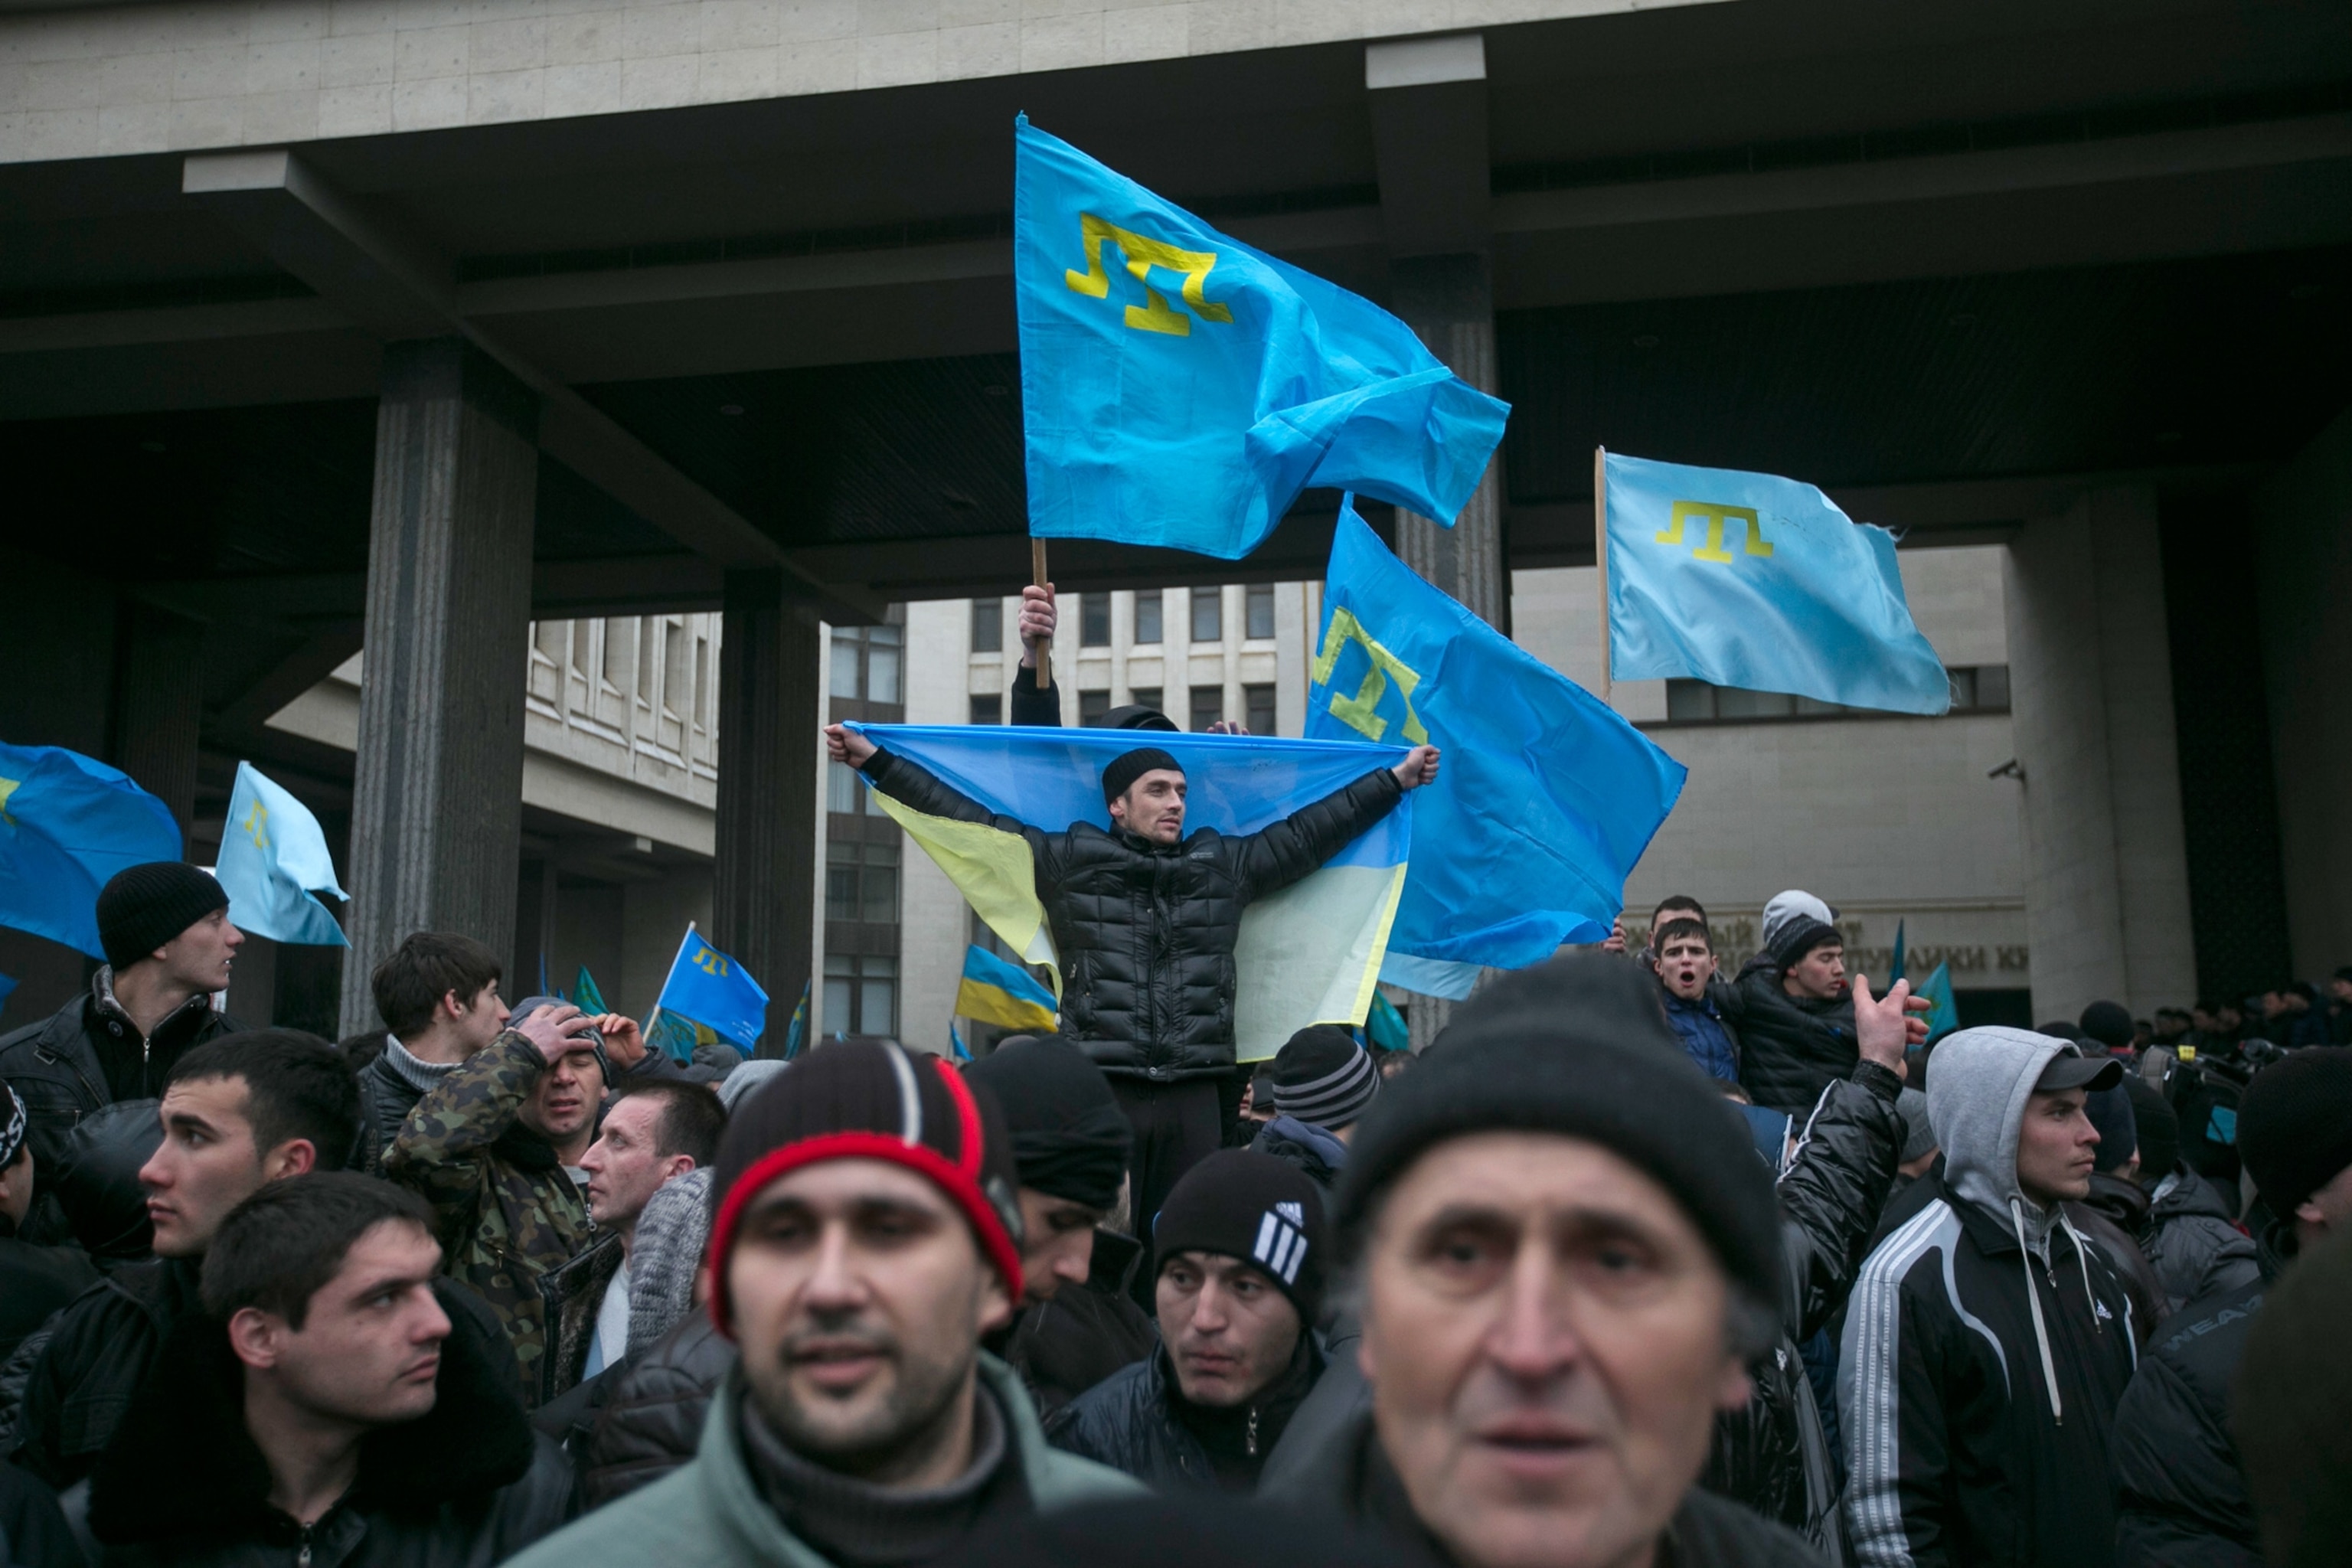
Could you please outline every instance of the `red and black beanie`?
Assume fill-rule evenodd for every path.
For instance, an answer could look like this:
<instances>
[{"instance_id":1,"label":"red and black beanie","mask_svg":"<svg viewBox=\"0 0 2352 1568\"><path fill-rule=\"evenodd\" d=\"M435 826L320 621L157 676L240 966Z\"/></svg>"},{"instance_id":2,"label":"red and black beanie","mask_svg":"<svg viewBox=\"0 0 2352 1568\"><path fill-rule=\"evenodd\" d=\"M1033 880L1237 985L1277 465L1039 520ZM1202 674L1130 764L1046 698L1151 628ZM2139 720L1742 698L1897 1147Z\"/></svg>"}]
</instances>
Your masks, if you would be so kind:
<instances>
[{"instance_id":1,"label":"red and black beanie","mask_svg":"<svg viewBox=\"0 0 2352 1568\"><path fill-rule=\"evenodd\" d=\"M745 1213L757 1195L776 1179L809 1164L849 1157L895 1162L930 1180L958 1205L1014 1301L1022 1293L1018 1178L1003 1114L986 1089L968 1084L946 1061L884 1041L831 1043L797 1058L738 1106L730 1116L713 1172L718 1204L709 1253L714 1280L709 1307L715 1325L731 1338L725 1268Z\"/></svg>"}]
</instances>

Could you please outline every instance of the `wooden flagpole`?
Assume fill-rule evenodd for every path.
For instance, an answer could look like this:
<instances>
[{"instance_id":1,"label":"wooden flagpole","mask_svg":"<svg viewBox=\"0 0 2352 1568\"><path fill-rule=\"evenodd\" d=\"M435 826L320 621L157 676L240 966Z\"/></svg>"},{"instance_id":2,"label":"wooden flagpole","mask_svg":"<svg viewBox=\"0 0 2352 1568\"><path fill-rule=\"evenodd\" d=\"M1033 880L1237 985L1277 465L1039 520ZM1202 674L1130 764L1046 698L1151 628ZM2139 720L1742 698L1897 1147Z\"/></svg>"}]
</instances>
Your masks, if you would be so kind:
<instances>
[{"instance_id":1,"label":"wooden flagpole","mask_svg":"<svg viewBox=\"0 0 2352 1568\"><path fill-rule=\"evenodd\" d=\"M1050 639L1044 639L1035 644L1035 684L1040 691L1050 689L1052 684ZM1045 541L1032 537L1032 569L1033 584L1043 587L1048 581Z\"/></svg>"},{"instance_id":2,"label":"wooden flagpole","mask_svg":"<svg viewBox=\"0 0 2352 1568\"><path fill-rule=\"evenodd\" d=\"M1595 548L1599 592L1601 666L1599 694L1605 704L1612 704L1612 683L1610 604L1608 579L1608 536L1606 512L1605 448L1596 446L1593 463Z\"/></svg>"}]
</instances>

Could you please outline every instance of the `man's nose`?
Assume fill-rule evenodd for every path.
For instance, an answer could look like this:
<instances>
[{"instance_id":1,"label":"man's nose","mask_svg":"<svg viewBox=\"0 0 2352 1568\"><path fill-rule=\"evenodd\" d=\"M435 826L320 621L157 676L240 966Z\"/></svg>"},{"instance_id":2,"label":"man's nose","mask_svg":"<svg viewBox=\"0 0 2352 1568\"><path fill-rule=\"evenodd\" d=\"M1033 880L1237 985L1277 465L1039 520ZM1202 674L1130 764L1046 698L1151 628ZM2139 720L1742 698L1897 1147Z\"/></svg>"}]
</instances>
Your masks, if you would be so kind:
<instances>
[{"instance_id":1,"label":"man's nose","mask_svg":"<svg viewBox=\"0 0 2352 1568\"><path fill-rule=\"evenodd\" d=\"M803 1291L807 1304L817 1309L851 1307L862 1303L865 1288L856 1268L845 1226L828 1224L821 1236L814 1265Z\"/></svg>"},{"instance_id":2,"label":"man's nose","mask_svg":"<svg viewBox=\"0 0 2352 1568\"><path fill-rule=\"evenodd\" d=\"M1544 1248L1522 1245L1509 1276L1502 1315L1489 1334L1486 1346L1488 1356L1505 1373L1521 1381L1537 1381L1559 1375L1580 1358L1582 1347L1566 1311L1565 1286Z\"/></svg>"}]
</instances>

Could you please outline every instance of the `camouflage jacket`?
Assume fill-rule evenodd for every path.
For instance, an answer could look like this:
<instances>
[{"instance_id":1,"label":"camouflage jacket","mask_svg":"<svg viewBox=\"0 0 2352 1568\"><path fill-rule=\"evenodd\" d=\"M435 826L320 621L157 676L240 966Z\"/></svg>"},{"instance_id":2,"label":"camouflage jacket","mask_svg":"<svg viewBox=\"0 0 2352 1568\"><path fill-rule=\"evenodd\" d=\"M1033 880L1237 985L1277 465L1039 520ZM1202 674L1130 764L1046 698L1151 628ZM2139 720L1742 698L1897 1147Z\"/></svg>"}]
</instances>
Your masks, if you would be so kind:
<instances>
[{"instance_id":1,"label":"camouflage jacket","mask_svg":"<svg viewBox=\"0 0 2352 1568\"><path fill-rule=\"evenodd\" d=\"M511 1029L451 1072L411 1110L383 1160L384 1174L423 1195L435 1211L446 1272L475 1289L498 1315L516 1352L527 1401L535 1405L542 1395L549 1317L543 1282L597 1239L583 1194L548 1146L518 1125L518 1112L539 1081L543 1058L529 1041Z\"/></svg>"}]
</instances>

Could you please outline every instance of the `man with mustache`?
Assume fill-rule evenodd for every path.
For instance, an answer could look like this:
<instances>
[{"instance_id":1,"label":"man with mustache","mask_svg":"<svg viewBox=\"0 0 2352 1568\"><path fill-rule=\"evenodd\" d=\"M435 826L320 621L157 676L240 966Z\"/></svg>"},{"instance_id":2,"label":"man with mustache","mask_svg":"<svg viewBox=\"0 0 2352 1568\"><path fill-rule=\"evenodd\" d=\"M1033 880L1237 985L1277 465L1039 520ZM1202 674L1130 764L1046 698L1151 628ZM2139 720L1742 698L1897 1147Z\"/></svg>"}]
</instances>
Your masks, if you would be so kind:
<instances>
[{"instance_id":1,"label":"man with mustache","mask_svg":"<svg viewBox=\"0 0 2352 1568\"><path fill-rule=\"evenodd\" d=\"M909 1568L950 1557L974 1530L992 1522L1140 1492L1130 1479L1048 1447L1017 1374L979 1348L982 1336L1007 1321L1022 1295L1018 1178L1003 1118L987 1089L970 1086L946 1064L885 1041L832 1043L794 1060L734 1110L713 1170L719 1202L708 1253L708 1308L714 1324L741 1349L741 1364L712 1399L695 1460L525 1553L515 1568L676 1568L688 1563Z\"/></svg>"},{"instance_id":2,"label":"man with mustache","mask_svg":"<svg viewBox=\"0 0 2352 1568\"><path fill-rule=\"evenodd\" d=\"M1265 1495L1288 1506L1336 1508L1404 1546L1461 1568L1715 1568L1734 1563L1793 1568L1820 1560L1794 1532L1697 1488L1719 1411L1741 1408L1750 1395L1747 1364L1780 1336L1780 1235L1771 1180L1740 1118L1674 1043L1640 973L1589 950L1502 977L1464 1005L1419 1066L1380 1096L1359 1124L1333 1207L1339 1292L1362 1314L1358 1359L1370 1387L1370 1405L1333 1429Z\"/></svg>"},{"instance_id":3,"label":"man with mustache","mask_svg":"<svg viewBox=\"0 0 2352 1568\"><path fill-rule=\"evenodd\" d=\"M227 1215L203 1266L202 1311L184 1317L91 1477L89 1522L100 1540L158 1568L231 1568L267 1561L488 1565L557 1526L569 1512L571 1473L559 1450L533 1434L514 1395L499 1336L438 1299L439 1255L425 1206L412 1194L355 1173L300 1176L263 1188Z\"/></svg>"}]
</instances>

